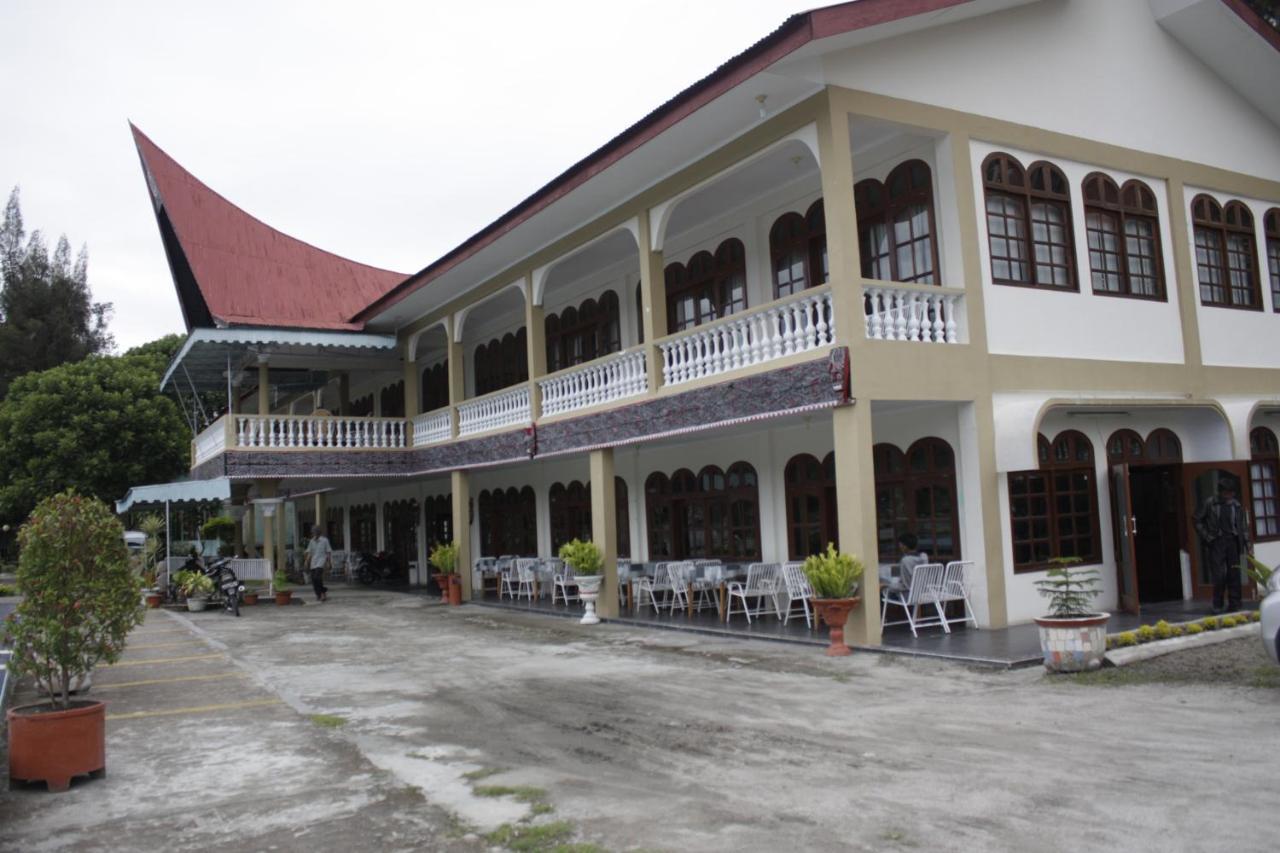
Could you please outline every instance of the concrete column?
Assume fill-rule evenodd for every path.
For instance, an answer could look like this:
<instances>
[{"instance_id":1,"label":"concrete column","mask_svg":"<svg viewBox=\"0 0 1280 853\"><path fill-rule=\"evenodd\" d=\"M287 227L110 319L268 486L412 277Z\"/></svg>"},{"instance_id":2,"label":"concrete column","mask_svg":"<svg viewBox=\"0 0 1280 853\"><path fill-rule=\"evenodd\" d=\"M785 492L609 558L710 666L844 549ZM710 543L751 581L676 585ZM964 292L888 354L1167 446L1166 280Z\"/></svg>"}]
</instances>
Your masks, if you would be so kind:
<instances>
[{"instance_id":1,"label":"concrete column","mask_svg":"<svg viewBox=\"0 0 1280 853\"><path fill-rule=\"evenodd\" d=\"M452 328L449 332L447 363L449 394L449 403L454 409L451 419L451 437L458 438L458 418L456 407L466 400L465 384L465 357L462 343L454 340Z\"/></svg>"},{"instance_id":2,"label":"concrete column","mask_svg":"<svg viewBox=\"0 0 1280 853\"><path fill-rule=\"evenodd\" d=\"M861 589L862 605L851 612L846 628L846 642L867 645L880 645L880 630L878 557L871 413L869 403L860 403L833 409L833 415L837 500L837 519L841 551L859 557L865 568Z\"/></svg>"},{"instance_id":3,"label":"concrete column","mask_svg":"<svg viewBox=\"0 0 1280 853\"><path fill-rule=\"evenodd\" d=\"M325 531L326 536L328 536L326 516L327 510L327 493L320 492L314 495L314 506L315 524Z\"/></svg>"},{"instance_id":4,"label":"concrete column","mask_svg":"<svg viewBox=\"0 0 1280 853\"><path fill-rule=\"evenodd\" d=\"M274 520L276 539L278 545L275 550L275 557L273 567L275 571L284 571L286 567L287 550L288 546L286 517L287 505L282 503L276 513Z\"/></svg>"},{"instance_id":5,"label":"concrete column","mask_svg":"<svg viewBox=\"0 0 1280 853\"><path fill-rule=\"evenodd\" d=\"M247 553L251 556L258 554L257 549L256 515L257 509L252 502L248 502L246 506L246 512L244 521L245 531L245 544Z\"/></svg>"},{"instance_id":6,"label":"concrete column","mask_svg":"<svg viewBox=\"0 0 1280 853\"><path fill-rule=\"evenodd\" d=\"M591 451L589 460L592 521L592 541L599 548L603 558L603 579L597 604L598 613L603 617L618 617L618 587L615 476L614 452L612 448Z\"/></svg>"},{"instance_id":7,"label":"concrete column","mask_svg":"<svg viewBox=\"0 0 1280 853\"><path fill-rule=\"evenodd\" d=\"M662 251L651 251L652 242L649 211L645 210L639 217L639 250L642 310L642 326L647 349L646 360L650 392L654 392L661 386L662 372L661 351L654 345L655 341L667 334L667 316L665 294L664 263Z\"/></svg>"},{"instance_id":8,"label":"concrete column","mask_svg":"<svg viewBox=\"0 0 1280 853\"><path fill-rule=\"evenodd\" d=\"M268 561L273 572L279 564L278 553L282 555L283 547L277 548L277 541L283 538L278 536L277 523L282 519L281 504L277 497L278 483L273 480L258 480L257 488L263 510L263 541L262 558Z\"/></svg>"},{"instance_id":9,"label":"concrete column","mask_svg":"<svg viewBox=\"0 0 1280 853\"><path fill-rule=\"evenodd\" d=\"M266 415L271 413L271 403L268 365L264 363L260 363L258 367L258 415Z\"/></svg>"},{"instance_id":10,"label":"concrete column","mask_svg":"<svg viewBox=\"0 0 1280 853\"><path fill-rule=\"evenodd\" d=\"M406 417L410 419L421 413L421 406L420 395L421 381L418 371L418 361L408 359L408 348L406 343L403 366L405 389L404 396Z\"/></svg>"},{"instance_id":11,"label":"concrete column","mask_svg":"<svg viewBox=\"0 0 1280 853\"><path fill-rule=\"evenodd\" d=\"M385 541L385 518L384 503L380 496L375 496L375 542L377 551L385 551L387 547Z\"/></svg>"},{"instance_id":12,"label":"concrete column","mask_svg":"<svg viewBox=\"0 0 1280 853\"><path fill-rule=\"evenodd\" d=\"M532 299L532 276L526 276L526 301L525 310L527 349L527 360L529 369L531 412L535 419L541 415L540 389L536 380L547 374L544 309L542 305L534 305Z\"/></svg>"},{"instance_id":13,"label":"concrete column","mask_svg":"<svg viewBox=\"0 0 1280 853\"><path fill-rule=\"evenodd\" d=\"M473 597L472 574L473 565L470 511L470 482L469 473L464 470L453 470L451 476L452 526L454 541L458 546L457 567L461 584L463 601L468 601Z\"/></svg>"}]
</instances>

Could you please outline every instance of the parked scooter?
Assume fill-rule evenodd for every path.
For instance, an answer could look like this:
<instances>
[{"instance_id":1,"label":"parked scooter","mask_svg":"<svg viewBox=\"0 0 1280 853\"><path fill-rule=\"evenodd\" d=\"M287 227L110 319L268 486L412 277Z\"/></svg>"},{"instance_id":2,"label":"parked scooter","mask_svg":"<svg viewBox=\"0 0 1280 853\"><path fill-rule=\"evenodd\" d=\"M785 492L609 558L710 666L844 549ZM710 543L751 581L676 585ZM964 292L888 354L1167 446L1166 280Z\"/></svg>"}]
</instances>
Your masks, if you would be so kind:
<instances>
[{"instance_id":1,"label":"parked scooter","mask_svg":"<svg viewBox=\"0 0 1280 853\"><path fill-rule=\"evenodd\" d=\"M369 585L379 582L390 582L399 574L399 568L393 556L389 552L381 551L376 553L362 552L359 557L360 561L356 570L356 576L362 584Z\"/></svg>"},{"instance_id":2,"label":"parked scooter","mask_svg":"<svg viewBox=\"0 0 1280 853\"><path fill-rule=\"evenodd\" d=\"M231 558L223 557L212 559L207 564L197 556L191 556L184 565L182 571L196 571L202 573L213 582L216 596L220 596L225 611L240 617L239 606L246 587L237 577L230 565ZM170 600L176 601L178 597L176 583L171 579L169 592Z\"/></svg>"}]
</instances>

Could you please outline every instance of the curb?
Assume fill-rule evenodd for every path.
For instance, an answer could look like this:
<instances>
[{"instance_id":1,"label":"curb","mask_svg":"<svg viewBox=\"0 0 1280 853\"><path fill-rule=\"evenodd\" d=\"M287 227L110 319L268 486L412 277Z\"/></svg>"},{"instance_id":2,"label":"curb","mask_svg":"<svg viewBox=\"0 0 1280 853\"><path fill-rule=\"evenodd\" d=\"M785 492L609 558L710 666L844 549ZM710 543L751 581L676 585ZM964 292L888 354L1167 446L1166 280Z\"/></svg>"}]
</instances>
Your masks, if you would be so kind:
<instances>
[{"instance_id":1,"label":"curb","mask_svg":"<svg viewBox=\"0 0 1280 853\"><path fill-rule=\"evenodd\" d=\"M1187 649L1212 645L1253 635L1260 635L1260 623L1251 623L1247 625L1207 632L1198 635L1177 637L1147 643L1139 646L1114 649L1106 653L1105 660L1113 666L1122 666Z\"/></svg>"}]
</instances>

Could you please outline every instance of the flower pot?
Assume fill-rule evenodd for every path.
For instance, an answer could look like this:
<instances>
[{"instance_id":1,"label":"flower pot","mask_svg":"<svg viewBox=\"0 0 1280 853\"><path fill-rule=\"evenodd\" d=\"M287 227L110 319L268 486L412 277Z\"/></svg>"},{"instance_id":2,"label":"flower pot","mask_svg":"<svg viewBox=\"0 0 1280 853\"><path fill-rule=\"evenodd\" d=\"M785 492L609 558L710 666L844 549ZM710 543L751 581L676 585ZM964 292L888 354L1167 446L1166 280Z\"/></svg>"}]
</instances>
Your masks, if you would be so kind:
<instances>
[{"instance_id":1,"label":"flower pot","mask_svg":"<svg viewBox=\"0 0 1280 853\"><path fill-rule=\"evenodd\" d=\"M195 597L187 597L186 604L189 612L200 612L206 609L208 598L201 596Z\"/></svg>"},{"instance_id":2,"label":"flower pot","mask_svg":"<svg viewBox=\"0 0 1280 853\"><path fill-rule=\"evenodd\" d=\"M1106 650L1106 628L1110 613L1099 613L1076 617L1039 617L1035 619L1039 629L1045 669L1051 672L1079 672L1101 668Z\"/></svg>"},{"instance_id":3,"label":"flower pot","mask_svg":"<svg viewBox=\"0 0 1280 853\"><path fill-rule=\"evenodd\" d=\"M462 590L459 576L455 573L452 573L447 576L447 597L448 603L452 606L460 606L462 603Z\"/></svg>"},{"instance_id":4,"label":"flower pot","mask_svg":"<svg viewBox=\"0 0 1280 853\"><path fill-rule=\"evenodd\" d=\"M65 710L38 710L50 708L47 704L31 705L10 709L7 714L10 779L29 782L44 781L50 791L66 791L73 777L81 775L105 776L105 704L98 701L82 700L72 702L72 707Z\"/></svg>"},{"instance_id":5,"label":"flower pot","mask_svg":"<svg viewBox=\"0 0 1280 853\"><path fill-rule=\"evenodd\" d=\"M148 590L145 596L145 603L148 608L153 609L157 609L161 606L163 599L161 592Z\"/></svg>"},{"instance_id":6,"label":"flower pot","mask_svg":"<svg viewBox=\"0 0 1280 853\"><path fill-rule=\"evenodd\" d=\"M245 592L242 597L242 604L245 606L252 606L257 605L259 596L259 594L255 592Z\"/></svg>"},{"instance_id":7,"label":"flower pot","mask_svg":"<svg viewBox=\"0 0 1280 853\"><path fill-rule=\"evenodd\" d=\"M598 598L602 578L598 575L576 575L575 580L579 594L585 608L585 613L579 623L587 625L598 624L600 620L595 611L595 605Z\"/></svg>"},{"instance_id":8,"label":"flower pot","mask_svg":"<svg viewBox=\"0 0 1280 853\"><path fill-rule=\"evenodd\" d=\"M292 594L292 590L284 590L282 591L276 591L274 594L275 602L277 606L285 606L291 604Z\"/></svg>"},{"instance_id":9,"label":"flower pot","mask_svg":"<svg viewBox=\"0 0 1280 853\"><path fill-rule=\"evenodd\" d=\"M812 602L816 613L829 627L829 645L825 652L826 656L850 656L851 651L844 641L844 628L850 611L860 604L861 597L855 596L850 598L832 599L813 599Z\"/></svg>"}]
</instances>

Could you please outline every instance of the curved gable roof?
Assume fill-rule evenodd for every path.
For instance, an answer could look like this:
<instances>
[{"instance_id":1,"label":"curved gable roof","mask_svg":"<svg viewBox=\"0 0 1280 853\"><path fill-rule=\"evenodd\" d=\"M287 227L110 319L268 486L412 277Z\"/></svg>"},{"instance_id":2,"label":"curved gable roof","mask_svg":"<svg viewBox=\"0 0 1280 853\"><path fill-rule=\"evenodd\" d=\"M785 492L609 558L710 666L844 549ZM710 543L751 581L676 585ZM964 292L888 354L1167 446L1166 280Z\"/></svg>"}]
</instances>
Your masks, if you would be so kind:
<instances>
[{"instance_id":1,"label":"curved gable roof","mask_svg":"<svg viewBox=\"0 0 1280 853\"><path fill-rule=\"evenodd\" d=\"M240 209L197 179L131 124L171 269L188 328L219 325L247 325L313 329L360 330L364 325L349 318L393 289L407 275L362 264L327 252L276 230Z\"/></svg>"}]
</instances>

